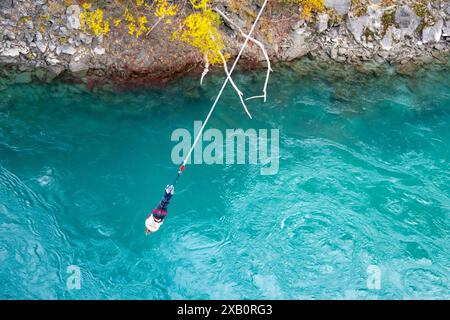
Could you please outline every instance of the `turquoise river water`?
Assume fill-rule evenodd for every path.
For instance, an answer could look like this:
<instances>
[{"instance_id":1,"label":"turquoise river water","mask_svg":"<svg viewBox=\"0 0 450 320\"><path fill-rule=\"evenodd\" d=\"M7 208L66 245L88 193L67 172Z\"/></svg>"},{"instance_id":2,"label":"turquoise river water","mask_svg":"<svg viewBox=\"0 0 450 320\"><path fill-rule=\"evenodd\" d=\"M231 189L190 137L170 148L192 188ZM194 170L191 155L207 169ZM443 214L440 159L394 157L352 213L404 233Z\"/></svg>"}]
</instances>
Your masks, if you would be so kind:
<instances>
[{"instance_id":1,"label":"turquoise river water","mask_svg":"<svg viewBox=\"0 0 450 320\"><path fill-rule=\"evenodd\" d=\"M148 237L144 233L144 218L160 199L165 185L174 178L178 166L172 162L171 152L176 143L170 140L172 132L181 127L193 132L194 120L203 120L224 78L210 75L201 88L197 78L186 78L161 89L142 89L114 92L99 90L89 91L75 84L49 84L16 85L0 91L0 298L7 299L391 299L450 298L450 81L446 69L422 71L412 78L403 78L387 71L381 77L321 71L305 74L281 68L272 75L267 103L253 99L247 103L254 119L247 118L233 91L226 91L208 126L225 133L225 129L279 129L279 169L275 175L261 175L262 163L189 165L178 183L168 216L159 232ZM262 84L261 71L236 74L236 80L247 94L258 94ZM69 266L79 267L80 289L69 286L75 274Z\"/></svg>"}]
</instances>

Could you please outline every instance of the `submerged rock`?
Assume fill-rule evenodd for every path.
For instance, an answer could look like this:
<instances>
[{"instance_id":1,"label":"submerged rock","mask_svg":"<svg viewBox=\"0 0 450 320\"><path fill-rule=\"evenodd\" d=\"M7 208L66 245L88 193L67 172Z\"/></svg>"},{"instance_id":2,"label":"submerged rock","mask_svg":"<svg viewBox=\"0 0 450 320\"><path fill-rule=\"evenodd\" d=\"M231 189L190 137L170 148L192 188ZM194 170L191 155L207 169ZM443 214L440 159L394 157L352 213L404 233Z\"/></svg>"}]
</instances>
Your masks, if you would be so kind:
<instances>
[{"instance_id":1,"label":"submerged rock","mask_svg":"<svg viewBox=\"0 0 450 320\"><path fill-rule=\"evenodd\" d=\"M408 61L404 63L397 65L396 70L397 73L401 75L408 76L412 76L419 68L419 66L415 63L412 61Z\"/></svg>"},{"instance_id":2,"label":"submerged rock","mask_svg":"<svg viewBox=\"0 0 450 320\"><path fill-rule=\"evenodd\" d=\"M34 73L34 74L39 81L44 81L46 77L47 74L46 69L42 68L37 68Z\"/></svg>"},{"instance_id":3,"label":"submerged rock","mask_svg":"<svg viewBox=\"0 0 450 320\"><path fill-rule=\"evenodd\" d=\"M27 71L28 72L21 72L16 75L15 79L15 83L22 84L31 83L32 81L32 73Z\"/></svg>"},{"instance_id":4,"label":"submerged rock","mask_svg":"<svg viewBox=\"0 0 450 320\"><path fill-rule=\"evenodd\" d=\"M48 79L50 80L58 76L63 72L64 72L65 68L61 65L51 65L53 66L49 66L48 69L50 72L49 76L48 74Z\"/></svg>"}]
</instances>

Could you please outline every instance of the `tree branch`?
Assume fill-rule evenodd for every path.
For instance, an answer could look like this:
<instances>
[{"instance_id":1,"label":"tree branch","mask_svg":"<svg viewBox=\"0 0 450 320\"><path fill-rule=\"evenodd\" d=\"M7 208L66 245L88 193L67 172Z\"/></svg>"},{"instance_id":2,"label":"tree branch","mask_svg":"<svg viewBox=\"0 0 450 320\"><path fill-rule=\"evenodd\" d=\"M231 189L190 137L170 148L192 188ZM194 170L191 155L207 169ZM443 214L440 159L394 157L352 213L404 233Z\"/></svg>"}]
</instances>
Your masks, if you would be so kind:
<instances>
[{"instance_id":1,"label":"tree branch","mask_svg":"<svg viewBox=\"0 0 450 320\"><path fill-rule=\"evenodd\" d=\"M146 34L148 36L153 30L162 20L164 17L160 17L154 25L150 28Z\"/></svg>"},{"instance_id":2,"label":"tree branch","mask_svg":"<svg viewBox=\"0 0 450 320\"><path fill-rule=\"evenodd\" d=\"M263 98L264 102L266 102L267 96L267 88L270 75L270 74L273 70L272 71L270 60L266 50L263 44L259 41L243 32L243 30L229 18L221 11L217 8L213 9L222 16L225 20L231 24L236 28L237 28L243 37L248 39L253 42L260 47L267 62L267 69L266 78L263 89L263 95L257 96L253 96L245 99L245 100L249 100L259 98Z\"/></svg>"},{"instance_id":3,"label":"tree branch","mask_svg":"<svg viewBox=\"0 0 450 320\"><path fill-rule=\"evenodd\" d=\"M204 54L205 66L200 79L200 85L202 85L203 80L206 75L209 71L209 61L208 56L206 53Z\"/></svg>"},{"instance_id":4,"label":"tree branch","mask_svg":"<svg viewBox=\"0 0 450 320\"><path fill-rule=\"evenodd\" d=\"M239 89L232 78L231 79L231 75L229 72L227 64L225 59L222 53L219 51L220 56L222 59L224 67L227 77L229 80L231 84L237 93L241 102L243 106L245 111L251 120L252 118L252 117L250 113L247 108L247 107L243 98L243 94Z\"/></svg>"}]
</instances>

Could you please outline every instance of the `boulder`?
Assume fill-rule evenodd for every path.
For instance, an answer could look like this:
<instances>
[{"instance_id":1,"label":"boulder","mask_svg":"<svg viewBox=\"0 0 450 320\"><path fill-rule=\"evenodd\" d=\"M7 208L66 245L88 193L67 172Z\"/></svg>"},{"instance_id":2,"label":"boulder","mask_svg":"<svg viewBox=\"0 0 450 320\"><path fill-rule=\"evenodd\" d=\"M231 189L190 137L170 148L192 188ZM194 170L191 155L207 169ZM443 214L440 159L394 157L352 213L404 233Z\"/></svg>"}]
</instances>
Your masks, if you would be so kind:
<instances>
[{"instance_id":1,"label":"boulder","mask_svg":"<svg viewBox=\"0 0 450 320\"><path fill-rule=\"evenodd\" d=\"M413 61L411 60L397 65L396 68L396 72L401 75L407 76L411 76L415 74L419 68L419 66Z\"/></svg>"},{"instance_id":2,"label":"boulder","mask_svg":"<svg viewBox=\"0 0 450 320\"><path fill-rule=\"evenodd\" d=\"M19 42L12 46L3 50L3 51L0 55L8 57L17 57L21 54L23 54L25 55L29 53L29 49L23 42L19 41Z\"/></svg>"},{"instance_id":3,"label":"boulder","mask_svg":"<svg viewBox=\"0 0 450 320\"><path fill-rule=\"evenodd\" d=\"M83 73L89 70L89 64L88 66L89 58L87 52L82 50L81 52L71 58L69 65L69 68L70 72L75 73Z\"/></svg>"},{"instance_id":4,"label":"boulder","mask_svg":"<svg viewBox=\"0 0 450 320\"><path fill-rule=\"evenodd\" d=\"M442 36L445 37L450 37L450 27L446 25L446 27L445 25L442 29Z\"/></svg>"},{"instance_id":5,"label":"boulder","mask_svg":"<svg viewBox=\"0 0 450 320\"><path fill-rule=\"evenodd\" d=\"M13 0L0 0L0 8L12 8L13 6Z\"/></svg>"},{"instance_id":6,"label":"boulder","mask_svg":"<svg viewBox=\"0 0 450 320\"><path fill-rule=\"evenodd\" d=\"M285 61L291 61L297 58L299 58L307 54L310 50L307 39L309 38L310 32L305 28L301 28L290 34L288 42L290 42L290 44L286 51L282 54Z\"/></svg>"},{"instance_id":7,"label":"boulder","mask_svg":"<svg viewBox=\"0 0 450 320\"><path fill-rule=\"evenodd\" d=\"M80 21L79 17L80 13L80 7L77 5L71 5L67 8L66 12L67 18L67 27L70 29L79 29L80 27Z\"/></svg>"},{"instance_id":8,"label":"boulder","mask_svg":"<svg viewBox=\"0 0 450 320\"><path fill-rule=\"evenodd\" d=\"M43 53L46 51L48 46L46 42L43 40L42 35L38 32L36 36L36 39L35 43L37 48Z\"/></svg>"},{"instance_id":9,"label":"boulder","mask_svg":"<svg viewBox=\"0 0 450 320\"><path fill-rule=\"evenodd\" d=\"M56 45L52 42L51 41L48 45L48 49L52 52L56 49Z\"/></svg>"},{"instance_id":10,"label":"boulder","mask_svg":"<svg viewBox=\"0 0 450 320\"><path fill-rule=\"evenodd\" d=\"M93 51L94 51L94 53L98 55L101 55L105 54L105 49L102 47L95 47Z\"/></svg>"},{"instance_id":11,"label":"boulder","mask_svg":"<svg viewBox=\"0 0 450 320\"><path fill-rule=\"evenodd\" d=\"M433 26L425 27L422 32L422 41L425 45L425 43L435 42L439 42L442 34L443 23L443 19L439 19Z\"/></svg>"},{"instance_id":12,"label":"boulder","mask_svg":"<svg viewBox=\"0 0 450 320\"><path fill-rule=\"evenodd\" d=\"M73 73L78 73L83 72L89 70L89 66L85 63L82 61L78 61L72 60L69 64L69 70Z\"/></svg>"},{"instance_id":13,"label":"boulder","mask_svg":"<svg viewBox=\"0 0 450 320\"><path fill-rule=\"evenodd\" d=\"M31 83L32 81L32 76L31 72L27 71L25 72L21 72L16 75L15 79L15 83L20 84L24 84Z\"/></svg>"},{"instance_id":14,"label":"boulder","mask_svg":"<svg viewBox=\"0 0 450 320\"><path fill-rule=\"evenodd\" d=\"M10 40L15 40L16 38L16 36L14 32L10 30L4 30L3 33L4 31L4 36L6 39L12 41Z\"/></svg>"},{"instance_id":15,"label":"boulder","mask_svg":"<svg viewBox=\"0 0 450 320\"><path fill-rule=\"evenodd\" d=\"M416 14L409 6L405 5L398 7L395 13L395 21L399 26L400 30L402 34L408 36L412 36L415 31L419 25L421 20Z\"/></svg>"},{"instance_id":16,"label":"boulder","mask_svg":"<svg viewBox=\"0 0 450 320\"><path fill-rule=\"evenodd\" d=\"M46 80L49 81L53 80L55 78L61 74L65 71L65 69L62 65L58 64L56 64L48 67L49 72L47 74Z\"/></svg>"},{"instance_id":17,"label":"boulder","mask_svg":"<svg viewBox=\"0 0 450 320\"><path fill-rule=\"evenodd\" d=\"M341 56L347 56L348 52L348 50L346 48L342 47L341 46L338 50L338 55Z\"/></svg>"},{"instance_id":18,"label":"boulder","mask_svg":"<svg viewBox=\"0 0 450 320\"><path fill-rule=\"evenodd\" d=\"M36 41L36 45L38 49L39 49L41 53L44 53L45 52L47 48L47 44L46 43L42 41L38 41L37 43Z\"/></svg>"},{"instance_id":19,"label":"boulder","mask_svg":"<svg viewBox=\"0 0 450 320\"><path fill-rule=\"evenodd\" d=\"M41 67L37 68L34 72L34 74L39 81L44 81L46 77L47 72L45 71L47 70Z\"/></svg>"},{"instance_id":20,"label":"boulder","mask_svg":"<svg viewBox=\"0 0 450 320\"><path fill-rule=\"evenodd\" d=\"M337 45L335 45L331 48L330 55L331 59L336 60L337 60L338 56L338 49Z\"/></svg>"},{"instance_id":21,"label":"boulder","mask_svg":"<svg viewBox=\"0 0 450 320\"><path fill-rule=\"evenodd\" d=\"M60 34L61 35L65 37L66 37L70 36L70 32L69 31L66 27L63 26L59 28Z\"/></svg>"},{"instance_id":22,"label":"boulder","mask_svg":"<svg viewBox=\"0 0 450 320\"><path fill-rule=\"evenodd\" d=\"M305 25L305 21L304 19L300 19L290 28L294 31L299 30L297 29L303 28L306 24Z\"/></svg>"},{"instance_id":23,"label":"boulder","mask_svg":"<svg viewBox=\"0 0 450 320\"><path fill-rule=\"evenodd\" d=\"M1 54L2 56L11 57L18 57L20 54L20 49L16 47L12 48L11 48L4 50Z\"/></svg>"},{"instance_id":24,"label":"boulder","mask_svg":"<svg viewBox=\"0 0 450 320\"><path fill-rule=\"evenodd\" d=\"M76 49L72 46L67 44L65 44L55 49L57 50L57 54L62 53L70 55L72 55L76 53Z\"/></svg>"},{"instance_id":25,"label":"boulder","mask_svg":"<svg viewBox=\"0 0 450 320\"><path fill-rule=\"evenodd\" d=\"M371 31L375 33L379 32L382 28L382 18L384 11L383 9L378 6L368 6L367 13L368 17L368 21L367 26Z\"/></svg>"},{"instance_id":26,"label":"boulder","mask_svg":"<svg viewBox=\"0 0 450 320\"><path fill-rule=\"evenodd\" d=\"M316 29L318 33L321 33L328 29L329 15L325 13L318 15L317 23L316 25Z\"/></svg>"},{"instance_id":27,"label":"boulder","mask_svg":"<svg viewBox=\"0 0 450 320\"><path fill-rule=\"evenodd\" d=\"M92 43L93 37L87 34L83 33L81 33L79 37L80 37L81 42L85 43L83 44L88 44L88 45Z\"/></svg>"},{"instance_id":28,"label":"boulder","mask_svg":"<svg viewBox=\"0 0 450 320\"><path fill-rule=\"evenodd\" d=\"M365 28L368 23L369 18L367 17L369 16L354 17L349 15L347 19L347 27L349 31L350 31L357 42L361 42L361 37Z\"/></svg>"},{"instance_id":29,"label":"boulder","mask_svg":"<svg viewBox=\"0 0 450 320\"><path fill-rule=\"evenodd\" d=\"M326 8L333 9L335 10L337 14L342 15L344 15L348 13L350 9L351 5L351 0L325 0L325 4L324 2Z\"/></svg>"},{"instance_id":30,"label":"boulder","mask_svg":"<svg viewBox=\"0 0 450 320\"><path fill-rule=\"evenodd\" d=\"M61 63L61 61L59 60L51 54L52 55L47 56L45 60L48 65L53 66L57 65Z\"/></svg>"},{"instance_id":31,"label":"boulder","mask_svg":"<svg viewBox=\"0 0 450 320\"><path fill-rule=\"evenodd\" d=\"M380 42L381 49L388 51L392 49L393 40L392 37L392 27L389 27L385 34L383 38Z\"/></svg>"}]
</instances>

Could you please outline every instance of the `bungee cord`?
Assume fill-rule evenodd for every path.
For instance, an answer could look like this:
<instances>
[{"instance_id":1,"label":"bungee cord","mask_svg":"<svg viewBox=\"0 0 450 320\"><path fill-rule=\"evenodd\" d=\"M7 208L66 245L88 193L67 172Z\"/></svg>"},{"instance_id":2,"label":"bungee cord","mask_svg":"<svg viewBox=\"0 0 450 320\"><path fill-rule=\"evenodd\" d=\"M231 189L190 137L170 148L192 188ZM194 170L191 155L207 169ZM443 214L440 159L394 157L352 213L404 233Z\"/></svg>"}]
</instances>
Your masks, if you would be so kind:
<instances>
[{"instance_id":1,"label":"bungee cord","mask_svg":"<svg viewBox=\"0 0 450 320\"><path fill-rule=\"evenodd\" d=\"M147 235L151 232L156 232L159 228L167 214L167 208L174 191L174 187L184 170L190 158L192 153L202 134L228 82L230 82L234 85L231 75L235 68L241 56L247 45L249 40L256 41L251 36L266 6L268 0L265 0L248 34L244 35L245 39L238 54L235 59L231 69L228 71L226 67L226 63L224 60L225 66L225 71L227 76L206 117L186 157L180 167L174 180L171 185L167 185L164 196L158 205L148 217L145 222ZM251 116L244 104L245 110L251 119ZM265 102L266 88L266 84L264 90L264 100ZM268 73L271 71L269 63Z\"/></svg>"},{"instance_id":2,"label":"bungee cord","mask_svg":"<svg viewBox=\"0 0 450 320\"><path fill-rule=\"evenodd\" d=\"M241 48L231 68L227 74L227 76L218 94L215 99L213 104L202 125L185 159L182 164L179 168L178 173L174 181L173 185L175 185L185 168L198 141L202 134L204 129L212 114L226 86L231 79L231 75L233 72L242 54L246 47L251 36L264 10L268 0L265 0L249 32L245 37L245 40L241 47Z\"/></svg>"}]
</instances>

